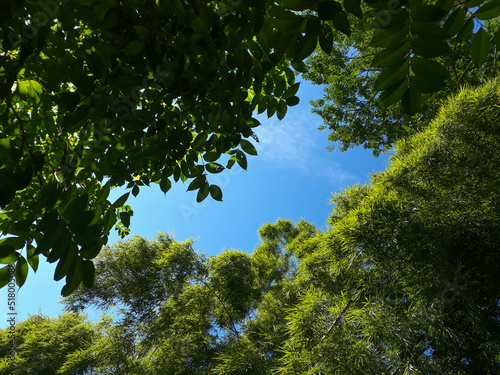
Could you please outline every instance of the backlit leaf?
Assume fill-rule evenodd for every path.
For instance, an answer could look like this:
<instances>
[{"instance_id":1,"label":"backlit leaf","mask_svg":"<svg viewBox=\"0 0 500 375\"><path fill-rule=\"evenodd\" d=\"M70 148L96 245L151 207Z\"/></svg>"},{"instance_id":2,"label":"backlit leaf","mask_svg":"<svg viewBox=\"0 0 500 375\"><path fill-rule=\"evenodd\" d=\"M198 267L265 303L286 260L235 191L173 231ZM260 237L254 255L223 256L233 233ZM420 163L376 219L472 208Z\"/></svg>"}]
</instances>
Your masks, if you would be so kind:
<instances>
[{"instance_id":1,"label":"backlit leaf","mask_svg":"<svg viewBox=\"0 0 500 375\"><path fill-rule=\"evenodd\" d=\"M242 149L242 150L251 155L257 156L257 152L255 148L252 143L244 139L242 139L240 144Z\"/></svg>"},{"instance_id":2,"label":"backlit leaf","mask_svg":"<svg viewBox=\"0 0 500 375\"><path fill-rule=\"evenodd\" d=\"M409 61L405 59L405 61L395 66L392 66L383 70L381 74L378 77L374 85L374 89L378 91L382 91L387 89L393 86L397 83L405 79L409 74Z\"/></svg>"},{"instance_id":3,"label":"backlit leaf","mask_svg":"<svg viewBox=\"0 0 500 375\"><path fill-rule=\"evenodd\" d=\"M112 208L119 208L123 206L126 202L130 194L131 193L125 193L115 201L111 207Z\"/></svg>"},{"instance_id":4,"label":"backlit leaf","mask_svg":"<svg viewBox=\"0 0 500 375\"><path fill-rule=\"evenodd\" d=\"M489 44L489 38L487 34L483 28L479 28L472 38L471 43L471 51L472 59L476 67L480 67L486 62L489 52L490 45Z\"/></svg>"},{"instance_id":5,"label":"backlit leaf","mask_svg":"<svg viewBox=\"0 0 500 375\"><path fill-rule=\"evenodd\" d=\"M219 186L213 184L211 185L210 186L210 194L213 199L218 201L222 201L222 196L223 198L222 192Z\"/></svg>"},{"instance_id":6,"label":"backlit leaf","mask_svg":"<svg viewBox=\"0 0 500 375\"><path fill-rule=\"evenodd\" d=\"M347 12L352 14L360 19L363 17L363 13L361 7L361 0L344 0L344 7Z\"/></svg>"},{"instance_id":7,"label":"backlit leaf","mask_svg":"<svg viewBox=\"0 0 500 375\"><path fill-rule=\"evenodd\" d=\"M490 0L490 1L481 6L474 14L474 16L482 20L486 20L500 16L500 0Z\"/></svg>"},{"instance_id":8,"label":"backlit leaf","mask_svg":"<svg viewBox=\"0 0 500 375\"><path fill-rule=\"evenodd\" d=\"M19 287L23 286L26 280L28 273L29 269L28 264L26 260L23 256L19 256L19 258L16 265L15 272L16 283Z\"/></svg>"},{"instance_id":9,"label":"backlit leaf","mask_svg":"<svg viewBox=\"0 0 500 375\"><path fill-rule=\"evenodd\" d=\"M204 200L205 200L209 193L209 189L210 187L208 183L205 183L198 191L196 200L198 201L196 202L201 202Z\"/></svg>"},{"instance_id":10,"label":"backlit leaf","mask_svg":"<svg viewBox=\"0 0 500 375\"><path fill-rule=\"evenodd\" d=\"M422 96L420 92L414 88L410 86L403 96L402 100L402 104L403 108L407 114L412 115L416 114L420 110L422 103Z\"/></svg>"},{"instance_id":11,"label":"backlit leaf","mask_svg":"<svg viewBox=\"0 0 500 375\"><path fill-rule=\"evenodd\" d=\"M401 100L408 88L408 80L406 79L401 82L386 90L379 96L377 100L377 104L382 107L387 107L396 103Z\"/></svg>"}]
</instances>

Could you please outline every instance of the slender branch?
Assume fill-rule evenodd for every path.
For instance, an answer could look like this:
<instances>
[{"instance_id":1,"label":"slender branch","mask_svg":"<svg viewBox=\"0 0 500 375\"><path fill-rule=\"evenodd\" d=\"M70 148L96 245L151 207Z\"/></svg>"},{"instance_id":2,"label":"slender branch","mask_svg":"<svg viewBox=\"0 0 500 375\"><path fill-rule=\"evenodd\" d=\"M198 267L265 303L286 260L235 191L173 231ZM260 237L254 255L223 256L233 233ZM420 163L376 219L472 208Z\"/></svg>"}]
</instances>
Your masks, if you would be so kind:
<instances>
[{"instance_id":1,"label":"slender branch","mask_svg":"<svg viewBox=\"0 0 500 375\"><path fill-rule=\"evenodd\" d=\"M456 83L457 85L457 87L460 83L460 82L465 75L468 71L468 70L472 64L472 62L473 64L472 59L467 66L464 71L458 79Z\"/></svg>"},{"instance_id":2,"label":"slender branch","mask_svg":"<svg viewBox=\"0 0 500 375\"><path fill-rule=\"evenodd\" d=\"M327 331L323 336L321 340L322 341L328 336L332 329L340 323L340 320L345 314L353 301L353 299L351 298L344 307L340 314L339 314L335 320L328 329Z\"/></svg>"},{"instance_id":3,"label":"slender branch","mask_svg":"<svg viewBox=\"0 0 500 375\"><path fill-rule=\"evenodd\" d=\"M355 116L353 117L357 117L360 112L368 105L372 103L378 93L376 90L372 95L362 106L357 109L356 110L353 115Z\"/></svg>"},{"instance_id":4,"label":"slender branch","mask_svg":"<svg viewBox=\"0 0 500 375\"><path fill-rule=\"evenodd\" d=\"M219 296L210 286L207 282L201 279L197 278L195 278L199 281L204 284L220 303L225 311L230 321L231 325L231 329L235 335L235 336L239 338L239 332L237 331L235 323L232 317L225 304Z\"/></svg>"}]
</instances>

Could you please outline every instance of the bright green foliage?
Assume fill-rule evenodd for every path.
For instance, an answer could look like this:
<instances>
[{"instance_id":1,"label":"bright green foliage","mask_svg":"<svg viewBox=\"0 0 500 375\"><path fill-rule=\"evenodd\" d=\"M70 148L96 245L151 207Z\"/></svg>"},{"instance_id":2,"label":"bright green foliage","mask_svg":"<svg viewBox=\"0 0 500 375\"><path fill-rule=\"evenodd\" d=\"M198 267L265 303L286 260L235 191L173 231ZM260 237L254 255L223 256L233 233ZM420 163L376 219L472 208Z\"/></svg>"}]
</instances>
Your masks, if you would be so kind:
<instances>
[{"instance_id":1,"label":"bright green foliage","mask_svg":"<svg viewBox=\"0 0 500 375\"><path fill-rule=\"evenodd\" d=\"M65 300L68 309L76 313L89 306L117 310L116 320L106 317L93 327L77 315L65 315L56 319L34 316L16 326L17 364L10 368L8 330L0 331L0 350L4 374L29 374L42 370L52 374L112 373L117 374L380 374L498 374L500 370L500 277L498 271L500 260L500 176L497 171L500 164L500 79L477 89L468 89L447 101L436 118L426 130L398 143L389 169L373 176L370 185L351 187L333 197L335 207L330 216L327 230L322 233L304 220L294 224L287 219L265 225L258 231L262 242L251 255L235 250L228 250L212 257L196 254L191 240L179 244L166 234L149 241L136 237L104 249L95 259L96 283L90 288L81 286Z\"/></svg>"},{"instance_id":2,"label":"bright green foliage","mask_svg":"<svg viewBox=\"0 0 500 375\"><path fill-rule=\"evenodd\" d=\"M260 123L251 116L256 109L283 118L288 105L295 105L298 86L290 64L303 66L302 60L309 55L302 48L303 40L310 44L313 37L301 37L307 25L329 27L314 16L297 15L270 1L241 2L207 1L129 2L80 0L59 2L6 1L2 3L0 15L0 124L0 231L16 243L0 243L0 257L3 263L19 261L18 285L25 281L28 263L33 265L41 254L50 262L58 262L55 279L67 278L62 295L68 295L82 283L91 286L94 272L91 261L106 243L113 226L125 237L133 211L126 204L129 192L114 203L107 200L111 187L126 186L136 197L141 186L156 182L165 193L174 181L190 181L189 190L197 190L197 200L201 201L209 195L216 200L222 200L222 189L210 183L210 174L220 172L237 162L243 169L247 167L246 154L257 155L254 146L246 138L255 136L252 129ZM34 250L23 256L20 251L26 245ZM230 158L226 166L214 161Z\"/></svg>"},{"instance_id":3,"label":"bright green foliage","mask_svg":"<svg viewBox=\"0 0 500 375\"><path fill-rule=\"evenodd\" d=\"M360 1L350 0L345 2L310 0L203 1L199 0L145 1L44 0L36 1L4 1L0 7L0 137L0 232L13 242L0 244L0 261L5 264L17 261L16 282L23 285L30 264L35 271L40 255L57 264L55 279L67 281L61 293L68 296L81 284L92 286L94 274L93 260L107 242L110 231L115 227L122 237L128 234L132 210L126 203L130 193L137 197L141 186L156 182L166 194L174 181L189 182L188 190L197 190L197 202L210 197L222 201L222 189L210 182L210 176L234 165L247 169L247 154L256 155L255 148L247 138L257 139L252 129L260 124L252 117L255 111L283 119L289 107L299 103L294 71L304 72L306 67L303 61L319 46L329 53L339 33L350 34L372 16L357 24L350 22L348 14L363 17ZM390 59L375 87L382 90L386 105L403 99L413 110L420 91L439 90L448 71L426 55L412 59L398 53L398 59ZM447 52L446 39L458 32L465 19L458 17L450 26L456 33L445 36L435 30L438 23L453 16L456 5L429 6L410 0L394 20L396 29L383 29L379 34L387 36L372 43L391 48L417 35L441 56ZM475 65L480 65L490 57L486 50L491 43L482 31L474 35L480 44L473 49ZM481 19L496 17L497 7L495 1L478 9ZM110 190L121 185L131 190L114 202L108 201ZM410 83L410 67L425 90ZM432 33L420 35L415 27L423 25ZM393 1L383 1L372 6L387 8Z\"/></svg>"},{"instance_id":4,"label":"bright green foliage","mask_svg":"<svg viewBox=\"0 0 500 375\"><path fill-rule=\"evenodd\" d=\"M149 374L191 374L202 373L221 345L224 337L238 337L241 322L246 318L258 293L253 276L252 260L248 255L235 251L227 251L214 258L207 258L194 252L191 242L177 243L166 235L159 235L154 241L147 241L138 237L118 244L112 248L106 248L96 259L96 283L92 289L80 288L64 301L70 310L79 311L88 306L93 306L103 309L114 307L121 309L120 319L115 329L122 329L122 335L128 335L134 344L131 350L139 358L142 371ZM115 357L98 369L112 368L120 363L120 356ZM109 346L121 348L118 335L116 345ZM96 349L92 347L88 353Z\"/></svg>"},{"instance_id":5,"label":"bright green foliage","mask_svg":"<svg viewBox=\"0 0 500 375\"><path fill-rule=\"evenodd\" d=\"M307 60L308 71L304 77L316 84L325 85L323 98L313 102L313 112L319 114L325 123L321 128L330 130L329 140L333 141L342 150L360 145L372 149L375 155L391 148L396 140L421 131L436 116L444 98L451 94L456 94L466 84L478 85L484 83L486 78L499 76L498 50L500 43L499 20L500 8L496 2L489 2L483 7L493 7L496 11L489 13L488 19L482 18L480 9L474 8L482 2L465 2L439 1L432 5L409 1L405 6L394 9L397 2L392 2L393 12L374 4L375 9L364 7L366 16L377 28L373 33L365 32L368 19L358 20L351 16L351 23L356 26L350 36L335 34L333 38L335 42L332 53L318 52ZM388 105L402 100L399 105Z\"/></svg>"},{"instance_id":6,"label":"bright green foliage","mask_svg":"<svg viewBox=\"0 0 500 375\"><path fill-rule=\"evenodd\" d=\"M66 355L51 363L53 373L80 374L81 368L94 373L136 374L494 374L500 373L500 278L497 270L500 259L500 176L497 171L500 164L500 79L477 89L467 89L449 100L426 130L398 143L389 169L373 176L369 185L351 187L335 195L327 231L320 232L304 220L294 224L288 219L265 225L258 231L262 242L250 256L240 251L228 250L210 258L194 253L191 240L180 244L165 234L149 241L137 237L105 249L96 259L96 281L92 288L80 287L64 301L69 309L79 311L89 306L104 308L117 307L122 311L115 323L106 317L92 329L93 333L78 351L73 345L60 350ZM27 369L47 366L37 355L43 342L21 347L20 357ZM45 319L32 319L32 332L43 331ZM50 322L63 325L64 319L77 319L73 314ZM76 324L63 338L70 337L82 327ZM4 340L0 351L5 358Z\"/></svg>"},{"instance_id":7,"label":"bright green foliage","mask_svg":"<svg viewBox=\"0 0 500 375\"><path fill-rule=\"evenodd\" d=\"M2 359L0 363L0 375L50 374L85 374L90 364L81 360L69 367L67 365L73 357L78 356L90 346L96 334L95 328L80 315L72 314L63 314L56 319L37 314L16 325L14 335L9 329L0 331L0 355ZM15 362L11 360L10 350L12 343L12 336L16 337L14 341Z\"/></svg>"},{"instance_id":8,"label":"bright green foliage","mask_svg":"<svg viewBox=\"0 0 500 375\"><path fill-rule=\"evenodd\" d=\"M132 319L134 330L142 332L144 349L156 348L144 362L148 373L278 374L381 374L385 373L434 374L497 374L500 370L500 336L499 315L500 281L497 270L500 259L500 182L497 170L500 163L500 80L476 90L465 90L446 104L427 130L397 144L396 153L388 170L374 176L370 185L352 187L336 195L328 231L321 233L305 221L294 224L285 220L263 226L259 231L262 242L250 256L236 251L228 251L208 260L195 258L189 243L164 246L160 258L178 259L165 264L170 276L155 278L160 283L177 280L178 290L168 298L156 299L156 317L144 324ZM141 239L123 253L117 252L115 258L130 257L147 243ZM80 289L66 301L75 306L92 292ZM155 248L158 242L152 241L145 247ZM150 261L153 270L160 261ZM99 305L97 296L89 305ZM113 262L107 260L101 264L111 266ZM99 290L99 282L91 290ZM144 283L138 275L137 284Z\"/></svg>"}]
</instances>

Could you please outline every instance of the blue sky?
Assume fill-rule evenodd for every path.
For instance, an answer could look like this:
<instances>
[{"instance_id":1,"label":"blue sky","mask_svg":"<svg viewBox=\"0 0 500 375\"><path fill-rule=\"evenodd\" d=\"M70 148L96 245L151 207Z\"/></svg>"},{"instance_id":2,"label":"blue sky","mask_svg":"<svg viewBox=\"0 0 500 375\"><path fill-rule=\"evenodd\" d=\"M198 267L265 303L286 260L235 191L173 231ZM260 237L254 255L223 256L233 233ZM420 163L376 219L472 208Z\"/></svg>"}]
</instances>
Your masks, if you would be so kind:
<instances>
[{"instance_id":1,"label":"blue sky","mask_svg":"<svg viewBox=\"0 0 500 375\"><path fill-rule=\"evenodd\" d=\"M209 176L209 181L219 185L223 191L223 203L207 198L204 202L196 203L196 192L186 192L188 184L177 183L165 196L157 186L143 187L137 198L131 197L128 201L134 212L131 222L132 233L148 238L154 237L157 232L174 234L177 241L196 239L195 246L197 251L213 255L227 248L239 249L250 253L259 242L257 230L263 224L285 217L294 221L302 218L323 229L332 206L328 205L332 193L338 192L352 184L368 182L371 173L385 169L388 164L388 154L374 159L371 151L358 148L341 153L337 151L330 153L326 152L328 132L317 130L322 123L320 117L311 113L309 101L322 97L322 88L303 82L297 96L301 98L300 104L290 108L284 120L257 116L262 125L255 130L261 143L250 140L256 146L259 156L248 156L248 170L244 171L236 164L232 170ZM53 282L54 265L50 265L41 257L39 271L35 275L31 270L26 283L17 294L17 322L40 311L56 318L64 306L58 303L64 280ZM0 317L7 317L7 298L6 287L0 290ZM112 191L111 199L117 199L124 191ZM115 231L108 244L113 243L117 238ZM2 319L1 327L7 327L7 319ZM89 318L96 318L95 313L90 313Z\"/></svg>"}]
</instances>

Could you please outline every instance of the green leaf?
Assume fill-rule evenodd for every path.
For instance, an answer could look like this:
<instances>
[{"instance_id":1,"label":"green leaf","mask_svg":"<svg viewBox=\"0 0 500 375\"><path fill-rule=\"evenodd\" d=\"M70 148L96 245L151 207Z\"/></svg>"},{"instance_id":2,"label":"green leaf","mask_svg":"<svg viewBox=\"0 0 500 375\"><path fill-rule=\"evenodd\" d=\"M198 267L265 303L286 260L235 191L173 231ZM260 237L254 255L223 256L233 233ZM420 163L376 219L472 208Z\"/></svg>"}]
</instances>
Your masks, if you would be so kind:
<instances>
[{"instance_id":1,"label":"green leaf","mask_svg":"<svg viewBox=\"0 0 500 375\"><path fill-rule=\"evenodd\" d=\"M110 6L106 3L108 2L104 2L97 4L94 8L94 12L96 16L97 20L102 21L104 18L109 7Z\"/></svg>"},{"instance_id":2,"label":"green leaf","mask_svg":"<svg viewBox=\"0 0 500 375\"><path fill-rule=\"evenodd\" d=\"M196 190L200 188L205 184L206 184L206 177L205 175L202 175L198 176L192 181L188 187L187 191L191 191Z\"/></svg>"},{"instance_id":3,"label":"green leaf","mask_svg":"<svg viewBox=\"0 0 500 375\"><path fill-rule=\"evenodd\" d=\"M237 160L237 158L233 156L231 156L226 165L227 170L228 169L231 169Z\"/></svg>"},{"instance_id":4,"label":"green leaf","mask_svg":"<svg viewBox=\"0 0 500 375\"><path fill-rule=\"evenodd\" d=\"M445 55L450 51L451 47L446 42L441 40L423 37L418 37L411 41L411 45L412 49L417 55L428 58L432 58Z\"/></svg>"},{"instance_id":5,"label":"green leaf","mask_svg":"<svg viewBox=\"0 0 500 375\"><path fill-rule=\"evenodd\" d=\"M15 223L13 226L15 230L21 232L26 232L30 229L32 222L33 224L32 219L25 219L27 220L22 220Z\"/></svg>"},{"instance_id":6,"label":"green leaf","mask_svg":"<svg viewBox=\"0 0 500 375\"><path fill-rule=\"evenodd\" d=\"M97 193L97 198L96 203L102 203L106 200L109 195L111 186L109 180L100 190L98 194Z\"/></svg>"},{"instance_id":7,"label":"green leaf","mask_svg":"<svg viewBox=\"0 0 500 375\"><path fill-rule=\"evenodd\" d=\"M3 245L1 246L0 247L0 258L7 258L11 256L15 251L15 250L12 246L8 245Z\"/></svg>"},{"instance_id":8,"label":"green leaf","mask_svg":"<svg viewBox=\"0 0 500 375\"><path fill-rule=\"evenodd\" d=\"M269 100L270 100L269 96L263 96L259 102L257 107L258 113L259 114L263 113L268 108Z\"/></svg>"},{"instance_id":9,"label":"green leaf","mask_svg":"<svg viewBox=\"0 0 500 375\"><path fill-rule=\"evenodd\" d=\"M19 253L14 251L15 252L10 253L7 257L4 257L0 258L0 264L9 264L13 263L18 260L19 256Z\"/></svg>"},{"instance_id":10,"label":"green leaf","mask_svg":"<svg viewBox=\"0 0 500 375\"><path fill-rule=\"evenodd\" d=\"M409 74L409 60L406 60L398 65L394 66L384 69L375 82L374 86L374 90L378 91L382 91L387 89L391 87L405 79Z\"/></svg>"},{"instance_id":11,"label":"green leaf","mask_svg":"<svg viewBox=\"0 0 500 375\"><path fill-rule=\"evenodd\" d=\"M494 37L493 40L495 44L498 47L496 48L500 47L500 30L497 30L495 34L494 33Z\"/></svg>"},{"instance_id":12,"label":"green leaf","mask_svg":"<svg viewBox=\"0 0 500 375\"><path fill-rule=\"evenodd\" d=\"M205 166L206 170L210 173L215 174L222 172L224 169L224 168L221 164L215 163L209 163Z\"/></svg>"},{"instance_id":13,"label":"green leaf","mask_svg":"<svg viewBox=\"0 0 500 375\"><path fill-rule=\"evenodd\" d=\"M85 287L90 288L92 287L94 283L95 273L95 268L94 264L91 260L81 259L80 260L82 268L82 282Z\"/></svg>"},{"instance_id":14,"label":"green leaf","mask_svg":"<svg viewBox=\"0 0 500 375\"><path fill-rule=\"evenodd\" d=\"M452 36L457 34L461 28L464 23L466 15L466 12L460 7L451 13L449 17L447 19L444 25L444 29Z\"/></svg>"},{"instance_id":15,"label":"green leaf","mask_svg":"<svg viewBox=\"0 0 500 375\"><path fill-rule=\"evenodd\" d=\"M39 263L39 255L34 253L36 249L34 246L30 245L28 245L27 248L27 260L29 264L35 273L37 271Z\"/></svg>"},{"instance_id":16,"label":"green leaf","mask_svg":"<svg viewBox=\"0 0 500 375\"><path fill-rule=\"evenodd\" d=\"M423 101L421 93L415 89L410 86L403 96L402 101L402 105L404 110L407 114L412 115L417 114L420 109Z\"/></svg>"},{"instance_id":17,"label":"green leaf","mask_svg":"<svg viewBox=\"0 0 500 375\"><path fill-rule=\"evenodd\" d=\"M100 244L95 244L95 245L83 247L80 250L80 255L84 258L88 259L92 259L96 257L100 252L101 248L102 250L102 245Z\"/></svg>"},{"instance_id":18,"label":"green leaf","mask_svg":"<svg viewBox=\"0 0 500 375\"><path fill-rule=\"evenodd\" d=\"M405 80L384 91L377 99L377 104L382 107L388 107L396 103L401 100L404 94L408 88L408 81L406 78Z\"/></svg>"},{"instance_id":19,"label":"green leaf","mask_svg":"<svg viewBox=\"0 0 500 375\"><path fill-rule=\"evenodd\" d=\"M66 285L62 289L61 293L63 297L67 297L77 289L80 284L82 280L82 272L80 260L78 257L74 257L71 268L66 279Z\"/></svg>"},{"instance_id":20,"label":"green leaf","mask_svg":"<svg viewBox=\"0 0 500 375\"><path fill-rule=\"evenodd\" d=\"M203 159L208 162L213 162L219 159L221 155L219 152L207 152L203 155Z\"/></svg>"},{"instance_id":21,"label":"green leaf","mask_svg":"<svg viewBox=\"0 0 500 375\"><path fill-rule=\"evenodd\" d=\"M23 95L28 95L29 89L29 81L27 80L20 80L22 81L18 81L17 84L19 92L20 93Z\"/></svg>"},{"instance_id":22,"label":"green leaf","mask_svg":"<svg viewBox=\"0 0 500 375\"><path fill-rule=\"evenodd\" d=\"M292 67L299 72L304 73L308 71L308 67L307 66L303 61L299 60L296 60L292 61Z\"/></svg>"},{"instance_id":23,"label":"green leaf","mask_svg":"<svg viewBox=\"0 0 500 375\"><path fill-rule=\"evenodd\" d=\"M487 20L493 18L499 17L500 15L500 0L490 0L490 1L480 7L474 14L474 16L482 20Z\"/></svg>"},{"instance_id":24,"label":"green leaf","mask_svg":"<svg viewBox=\"0 0 500 375\"><path fill-rule=\"evenodd\" d=\"M317 46L318 40L318 33L316 32L311 34L307 34L303 37L299 39L299 41L296 46L296 51L294 54L294 60L303 60L311 55L315 50Z\"/></svg>"},{"instance_id":25,"label":"green leaf","mask_svg":"<svg viewBox=\"0 0 500 375\"><path fill-rule=\"evenodd\" d=\"M240 166L242 169L247 170L247 161L246 156L241 150L237 150L235 157L237 162Z\"/></svg>"},{"instance_id":26,"label":"green leaf","mask_svg":"<svg viewBox=\"0 0 500 375\"><path fill-rule=\"evenodd\" d=\"M23 248L25 245L25 240L19 237L9 237L1 240L0 241L0 247L4 246L8 246L12 248L12 250L17 250Z\"/></svg>"},{"instance_id":27,"label":"green leaf","mask_svg":"<svg viewBox=\"0 0 500 375\"><path fill-rule=\"evenodd\" d=\"M268 22L272 24L275 29L281 32L286 34L295 32L300 30L304 23L304 18L297 14L293 12L287 11L282 10L279 14L273 14L276 16L273 18L267 18Z\"/></svg>"},{"instance_id":28,"label":"green leaf","mask_svg":"<svg viewBox=\"0 0 500 375\"><path fill-rule=\"evenodd\" d=\"M58 107L58 111L65 112L69 111L67 112L73 111L80 102L81 101L80 94L77 92L63 92L58 95L57 101Z\"/></svg>"},{"instance_id":29,"label":"green leaf","mask_svg":"<svg viewBox=\"0 0 500 375\"><path fill-rule=\"evenodd\" d=\"M162 192L166 194L170 189L172 185L171 180L167 178L160 180L160 188Z\"/></svg>"},{"instance_id":30,"label":"green leaf","mask_svg":"<svg viewBox=\"0 0 500 375\"><path fill-rule=\"evenodd\" d=\"M283 0L279 3L283 4L284 7L288 9L297 11L301 11L309 9L311 10L315 10L317 6L317 2L312 0Z\"/></svg>"},{"instance_id":31,"label":"green leaf","mask_svg":"<svg viewBox=\"0 0 500 375\"><path fill-rule=\"evenodd\" d=\"M130 221L131 211L122 211L124 212L120 212L119 215L120 220L123 224L125 227L129 228L130 226Z\"/></svg>"},{"instance_id":32,"label":"green leaf","mask_svg":"<svg viewBox=\"0 0 500 375\"><path fill-rule=\"evenodd\" d=\"M94 211L85 210L79 214L74 217L71 221L68 226L73 233L77 235L87 230L88 227L93 220L95 215Z\"/></svg>"},{"instance_id":33,"label":"green leaf","mask_svg":"<svg viewBox=\"0 0 500 375\"><path fill-rule=\"evenodd\" d=\"M319 18L323 20L333 20L339 13L343 11L341 4L335 1L329 0L325 1L322 1L318 2L318 10L317 10Z\"/></svg>"},{"instance_id":34,"label":"green leaf","mask_svg":"<svg viewBox=\"0 0 500 375\"><path fill-rule=\"evenodd\" d=\"M26 260L23 256L20 255L16 265L15 272L16 284L20 287L22 287L26 281L29 269L28 264Z\"/></svg>"},{"instance_id":35,"label":"green leaf","mask_svg":"<svg viewBox=\"0 0 500 375\"><path fill-rule=\"evenodd\" d=\"M140 189L138 185L135 185L132 189L132 193L134 197L137 197L138 193L139 195Z\"/></svg>"},{"instance_id":36,"label":"green leaf","mask_svg":"<svg viewBox=\"0 0 500 375\"><path fill-rule=\"evenodd\" d=\"M202 202L208 196L209 192L209 185L210 184L206 183L198 190L196 201L197 199L197 202Z\"/></svg>"},{"instance_id":37,"label":"green leaf","mask_svg":"<svg viewBox=\"0 0 500 375\"><path fill-rule=\"evenodd\" d=\"M276 113L278 105L278 102L276 98L274 97L272 97L269 102L267 110L267 114L268 118L270 118Z\"/></svg>"},{"instance_id":38,"label":"green leaf","mask_svg":"<svg viewBox=\"0 0 500 375\"><path fill-rule=\"evenodd\" d=\"M402 25L404 26L396 28L380 29L376 29L373 37L370 43L370 46L375 47L398 47L402 45L406 41L408 34L409 29L407 25Z\"/></svg>"},{"instance_id":39,"label":"green leaf","mask_svg":"<svg viewBox=\"0 0 500 375\"><path fill-rule=\"evenodd\" d=\"M248 141L244 139L242 139L240 144L243 151L244 151L248 154L256 156L257 154L257 152L253 144Z\"/></svg>"},{"instance_id":40,"label":"green leaf","mask_svg":"<svg viewBox=\"0 0 500 375\"><path fill-rule=\"evenodd\" d=\"M38 232L42 232L46 234L53 231L59 219L59 216L57 212L58 211L52 210L48 212L42 217L42 219L38 224L36 229Z\"/></svg>"},{"instance_id":41,"label":"green leaf","mask_svg":"<svg viewBox=\"0 0 500 375\"><path fill-rule=\"evenodd\" d=\"M222 201L222 196L223 198L222 192L219 186L218 186L214 184L212 185L210 185L210 194L213 199L218 201Z\"/></svg>"},{"instance_id":42,"label":"green leaf","mask_svg":"<svg viewBox=\"0 0 500 375\"><path fill-rule=\"evenodd\" d=\"M420 57L414 57L411 61L411 68L416 76L411 82L412 87L416 88L421 92L434 92L445 86L445 80L449 77L449 73L447 69L437 61L430 60Z\"/></svg>"},{"instance_id":43,"label":"green leaf","mask_svg":"<svg viewBox=\"0 0 500 375\"><path fill-rule=\"evenodd\" d=\"M394 66L406 60L406 58L409 52L409 48L408 43L404 43L404 44L398 47L389 47L376 54L371 63L371 67L387 67Z\"/></svg>"},{"instance_id":44,"label":"green leaf","mask_svg":"<svg viewBox=\"0 0 500 375\"><path fill-rule=\"evenodd\" d=\"M350 25L348 18L348 16L346 12L342 10L341 12L337 13L334 17L332 21L334 26L336 30L340 31L344 34L348 36L350 36L351 32Z\"/></svg>"},{"instance_id":45,"label":"green leaf","mask_svg":"<svg viewBox=\"0 0 500 375\"><path fill-rule=\"evenodd\" d=\"M130 41L122 50L123 52L129 55L137 55L141 53L142 53L145 43L142 41Z\"/></svg>"},{"instance_id":46,"label":"green leaf","mask_svg":"<svg viewBox=\"0 0 500 375\"><path fill-rule=\"evenodd\" d=\"M456 37L458 41L465 40L469 38L473 31L474 27L474 23L473 19L469 19L461 28Z\"/></svg>"},{"instance_id":47,"label":"green leaf","mask_svg":"<svg viewBox=\"0 0 500 375\"><path fill-rule=\"evenodd\" d=\"M67 276L74 261L76 256L76 252L72 246L68 246L68 251L65 252L59 261L56 267L54 274L54 280L57 281L61 280L63 277Z\"/></svg>"},{"instance_id":48,"label":"green leaf","mask_svg":"<svg viewBox=\"0 0 500 375\"><path fill-rule=\"evenodd\" d=\"M471 42L471 53L472 59L476 67L481 67L486 61L488 57L490 47L489 42L489 38L487 34L483 28L481 28L473 35Z\"/></svg>"},{"instance_id":49,"label":"green leaf","mask_svg":"<svg viewBox=\"0 0 500 375\"><path fill-rule=\"evenodd\" d=\"M424 22L433 21L438 21L442 19L446 14L443 8L439 7L440 6L424 4L415 0L414 2L410 2L411 14L413 20L418 21L426 21Z\"/></svg>"},{"instance_id":50,"label":"green leaf","mask_svg":"<svg viewBox=\"0 0 500 375\"><path fill-rule=\"evenodd\" d=\"M362 20L363 14L361 7L361 0L344 0L344 7L347 12L352 14L358 18Z\"/></svg>"},{"instance_id":51,"label":"green leaf","mask_svg":"<svg viewBox=\"0 0 500 375\"><path fill-rule=\"evenodd\" d=\"M10 266L5 266L0 269L0 288L2 288L8 284L10 280L9 281L10 273Z\"/></svg>"},{"instance_id":52,"label":"green leaf","mask_svg":"<svg viewBox=\"0 0 500 375\"><path fill-rule=\"evenodd\" d=\"M298 104L299 104L300 100L297 96L293 96L291 97L286 99L286 104L289 106L294 106Z\"/></svg>"},{"instance_id":53,"label":"green leaf","mask_svg":"<svg viewBox=\"0 0 500 375\"><path fill-rule=\"evenodd\" d=\"M11 157L10 156L11 143L9 138L0 138L0 160L8 160L6 159Z\"/></svg>"},{"instance_id":54,"label":"green leaf","mask_svg":"<svg viewBox=\"0 0 500 375\"><path fill-rule=\"evenodd\" d=\"M150 34L149 29L143 26L139 25L135 25L133 26L138 36L139 36L143 39L144 39L148 38Z\"/></svg>"},{"instance_id":55,"label":"green leaf","mask_svg":"<svg viewBox=\"0 0 500 375\"><path fill-rule=\"evenodd\" d=\"M468 0L470 1L466 1L461 5L467 8L474 8L484 3L484 0Z\"/></svg>"},{"instance_id":56,"label":"green leaf","mask_svg":"<svg viewBox=\"0 0 500 375\"><path fill-rule=\"evenodd\" d=\"M277 112L277 116L279 120L282 120L285 116L287 112L287 105L285 100L280 100L278 104Z\"/></svg>"},{"instance_id":57,"label":"green leaf","mask_svg":"<svg viewBox=\"0 0 500 375\"><path fill-rule=\"evenodd\" d=\"M65 219L69 221L72 221L75 217L79 215L86 209L88 202L88 196L84 194L75 198L71 201L70 202L61 214L61 216Z\"/></svg>"},{"instance_id":58,"label":"green leaf","mask_svg":"<svg viewBox=\"0 0 500 375\"><path fill-rule=\"evenodd\" d=\"M295 83L287 89L284 93L282 97L283 99L287 99L293 97L297 92L300 86L300 83Z\"/></svg>"},{"instance_id":59,"label":"green leaf","mask_svg":"<svg viewBox=\"0 0 500 375\"><path fill-rule=\"evenodd\" d=\"M111 207L113 209L119 208L123 206L127 200L130 194L131 193L125 193L119 198L115 201Z\"/></svg>"},{"instance_id":60,"label":"green leaf","mask_svg":"<svg viewBox=\"0 0 500 375\"><path fill-rule=\"evenodd\" d=\"M331 53L333 46L333 34L331 28L331 27L326 24L323 24L321 31L319 35L319 42L320 46L324 53L328 55Z\"/></svg>"},{"instance_id":61,"label":"green leaf","mask_svg":"<svg viewBox=\"0 0 500 375\"><path fill-rule=\"evenodd\" d=\"M410 31L413 36L419 36L426 37L434 39L442 39L444 40L449 38L450 34L446 30L441 24L437 24L434 22L414 21L410 23Z\"/></svg>"},{"instance_id":62,"label":"green leaf","mask_svg":"<svg viewBox=\"0 0 500 375\"><path fill-rule=\"evenodd\" d=\"M52 263L61 258L69 251L71 243L71 238L70 234L64 226L61 232L60 230L60 235L58 235L55 243L51 247L52 249L47 257L47 262ZM54 234L53 237L56 237Z\"/></svg>"}]
</instances>

